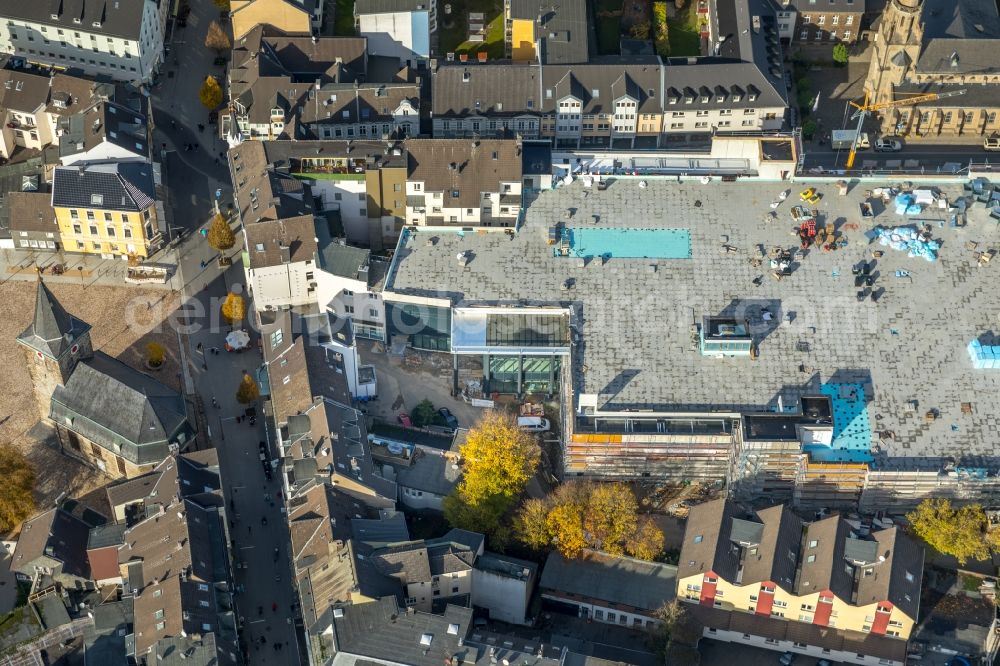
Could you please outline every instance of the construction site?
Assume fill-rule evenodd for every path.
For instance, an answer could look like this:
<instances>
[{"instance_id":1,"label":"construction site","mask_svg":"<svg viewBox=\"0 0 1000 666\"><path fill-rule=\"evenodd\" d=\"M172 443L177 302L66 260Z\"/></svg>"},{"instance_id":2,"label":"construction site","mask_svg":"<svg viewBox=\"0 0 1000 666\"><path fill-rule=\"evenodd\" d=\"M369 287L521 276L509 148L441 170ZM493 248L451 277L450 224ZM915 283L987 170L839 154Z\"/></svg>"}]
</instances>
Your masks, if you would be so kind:
<instances>
[{"instance_id":1,"label":"construction site","mask_svg":"<svg viewBox=\"0 0 1000 666\"><path fill-rule=\"evenodd\" d=\"M481 355L493 368L500 357L512 368L503 389L516 393L524 390L526 358L548 358L545 387L562 401L563 477L601 478L718 488L739 499L789 500L803 507L907 508L929 495L998 504L1000 460L992 448L997 436L1000 377L984 354L992 351L1000 307L991 260L997 251L995 205L1000 196L988 183L879 183L836 180L798 184L635 178L581 179L540 194L528 205L523 226L515 233L418 227L403 233L385 287L385 301L426 313L442 353ZM568 319L568 334L532 336L521 331L501 346L491 347L486 333L472 345L468 324L482 307L484 320L510 322L521 311L536 319L523 328ZM394 331L418 340L425 331Z\"/></svg>"}]
</instances>

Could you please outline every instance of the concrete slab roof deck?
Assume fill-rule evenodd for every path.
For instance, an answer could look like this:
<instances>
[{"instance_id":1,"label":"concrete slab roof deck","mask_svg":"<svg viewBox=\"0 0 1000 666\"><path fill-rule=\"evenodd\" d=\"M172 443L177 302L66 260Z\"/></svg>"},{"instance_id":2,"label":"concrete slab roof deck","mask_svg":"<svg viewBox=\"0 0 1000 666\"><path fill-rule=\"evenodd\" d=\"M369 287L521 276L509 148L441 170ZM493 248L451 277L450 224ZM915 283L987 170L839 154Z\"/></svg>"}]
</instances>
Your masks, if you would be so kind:
<instances>
[{"instance_id":1,"label":"concrete slab roof deck","mask_svg":"<svg viewBox=\"0 0 1000 666\"><path fill-rule=\"evenodd\" d=\"M951 228L948 211L930 207L914 218L904 218L876 202L876 224L891 226L929 221L933 236L944 243L935 263L868 242L858 211L866 189L887 183L854 184L844 197L829 183L682 183L646 177L647 187L623 177L602 191L579 182L542 193L529 202L519 233L470 233L438 228L403 233L384 290L386 300L462 305L562 306L572 308L572 381L576 394L595 394L601 410L768 410L796 404L801 396L821 394L821 384L860 384L866 403L863 410L873 432L892 431L873 454L876 468L939 469L945 457L956 457L959 466L996 469L1000 462L992 444L1000 434L1000 372L972 369L965 347L971 339L996 331L1000 300L993 263L977 269L971 248L990 249L996 230L982 206L969 211L967 226ZM607 262L553 257L549 228L558 224L690 229L692 259L612 259ZM756 359L702 357L693 328L707 316L746 319L760 354ZM815 249L802 254L789 212L800 191L812 185L820 191L819 228L833 223L848 243L833 253ZM750 262L758 253L778 246L795 250L792 275L776 281L765 260L758 266ZM879 299L858 301L852 267L873 260L872 250L885 251L871 269ZM919 419L910 407L915 399L920 413L938 409L936 420ZM792 195L767 218L780 191L792 188ZM952 200L963 195L961 186L945 186L939 191ZM455 258L463 251L470 260L462 267Z\"/></svg>"}]
</instances>

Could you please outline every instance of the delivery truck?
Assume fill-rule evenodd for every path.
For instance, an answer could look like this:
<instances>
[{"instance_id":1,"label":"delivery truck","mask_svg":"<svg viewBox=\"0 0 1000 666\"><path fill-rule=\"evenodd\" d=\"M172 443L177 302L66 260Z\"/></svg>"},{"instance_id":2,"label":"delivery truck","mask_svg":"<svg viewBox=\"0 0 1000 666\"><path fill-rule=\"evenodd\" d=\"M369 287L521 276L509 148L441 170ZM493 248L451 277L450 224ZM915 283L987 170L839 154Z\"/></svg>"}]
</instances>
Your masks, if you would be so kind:
<instances>
[{"instance_id":1,"label":"delivery truck","mask_svg":"<svg viewBox=\"0 0 1000 666\"><path fill-rule=\"evenodd\" d=\"M863 132L859 133L855 130L834 130L831 135L831 147L835 150L850 150L853 143L856 137L857 142L856 149L868 149L871 145L869 135Z\"/></svg>"}]
</instances>

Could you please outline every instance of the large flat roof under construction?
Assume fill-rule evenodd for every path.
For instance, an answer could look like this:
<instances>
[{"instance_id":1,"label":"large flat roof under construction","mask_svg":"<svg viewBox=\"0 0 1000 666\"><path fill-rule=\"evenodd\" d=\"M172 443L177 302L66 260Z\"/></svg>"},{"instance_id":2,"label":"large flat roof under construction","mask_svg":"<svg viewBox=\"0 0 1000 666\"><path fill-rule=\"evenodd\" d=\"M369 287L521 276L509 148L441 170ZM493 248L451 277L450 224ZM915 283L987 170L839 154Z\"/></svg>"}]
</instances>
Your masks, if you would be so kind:
<instances>
[{"instance_id":1,"label":"large flat roof under construction","mask_svg":"<svg viewBox=\"0 0 1000 666\"><path fill-rule=\"evenodd\" d=\"M522 229L515 235L424 229L404 235L384 290L390 302L395 294L450 300L453 304L574 305L573 325L580 333L571 350L574 393L595 396L599 410L728 411L795 409L802 395L831 395L845 448L855 461L871 429L875 467L934 467L948 456L969 467L1000 465L995 449L1000 411L1000 369L974 370L966 346L1000 330L1000 260L979 265L974 253L999 247L996 223L980 203L967 214L967 226L952 227L949 210L930 204L917 216L896 215L895 204L875 203L875 221L863 222L858 210L867 190L886 183L853 185L847 195L839 195L834 183L681 183L665 180L618 179L603 190L579 182L539 194L528 207ZM691 258L583 258L556 256L552 226L687 229L690 233ZM748 322L758 356L716 358L702 354L696 329L709 316ZM813 247L803 255L790 213L802 190L814 186L820 194L818 228L833 223L847 245L832 252ZM933 238L943 242L935 262L882 246L865 235L875 224L889 227L929 222ZM769 252L776 246L794 250L788 276L776 280L769 263ZM869 269L874 285L856 287L852 268L873 259L872 250L885 252ZM951 202L963 195L961 186L934 188ZM770 205L786 188L792 192L769 219ZM868 406L861 407L854 389L859 386Z\"/></svg>"}]
</instances>

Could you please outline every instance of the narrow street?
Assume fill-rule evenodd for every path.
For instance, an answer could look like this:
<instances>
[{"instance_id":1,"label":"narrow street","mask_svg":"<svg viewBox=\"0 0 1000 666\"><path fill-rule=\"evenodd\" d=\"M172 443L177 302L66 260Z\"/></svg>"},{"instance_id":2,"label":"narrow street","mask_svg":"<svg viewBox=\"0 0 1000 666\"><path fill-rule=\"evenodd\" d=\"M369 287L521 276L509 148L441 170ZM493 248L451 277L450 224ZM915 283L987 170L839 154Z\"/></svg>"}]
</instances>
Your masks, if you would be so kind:
<instances>
[{"instance_id":1,"label":"narrow street","mask_svg":"<svg viewBox=\"0 0 1000 666\"><path fill-rule=\"evenodd\" d=\"M205 406L209 435L218 453L232 525L237 609L243 624L243 646L252 664L294 664L300 660L296 622L296 596L291 575L289 533L284 514L284 500L278 475L269 480L265 476L259 450L259 442L266 441L263 417L258 403L256 422L252 425L246 415L247 406L236 401L237 388L244 372L252 373L263 362L254 337L249 349L241 353L227 353L224 348L225 336L233 329L225 323L218 323L221 304L228 290L243 281L242 267L236 265L204 287L190 294L190 300L197 301L204 316L190 321L197 326L188 337L187 355L196 390ZM277 453L269 445L266 456L268 465ZM207 270L211 276L219 273L213 263Z\"/></svg>"},{"instance_id":2,"label":"narrow street","mask_svg":"<svg viewBox=\"0 0 1000 666\"><path fill-rule=\"evenodd\" d=\"M217 54L203 46L210 23L220 17L218 7L207 0L191 1L191 13L184 28L175 25L159 83L153 90L154 144L163 166L171 238L178 238L176 283L184 286L182 303L188 313L186 390L198 393L204 406L207 435L218 453L230 517L237 607L242 627L242 646L250 664L298 664L302 659L296 628L297 599L291 574L290 539L277 473L268 481L260 457L259 442L266 442L264 420L259 403L254 425L245 417L248 406L236 401L236 391L244 371L252 373L263 363L254 338L247 352L227 353L224 349L225 336L233 329L221 319L220 307L228 291L243 283L244 275L239 257L242 238L237 231L237 245L226 254L235 260L233 266L223 272L217 265L217 253L198 232L213 218L216 200L224 212L233 198L225 152L228 145L217 136L217 126L209 123L209 111L200 103L199 90L207 75L217 76L224 84L227 68L213 64ZM266 453L268 465L277 455L271 447ZM246 302L246 311L252 313L252 303Z\"/></svg>"}]
</instances>

